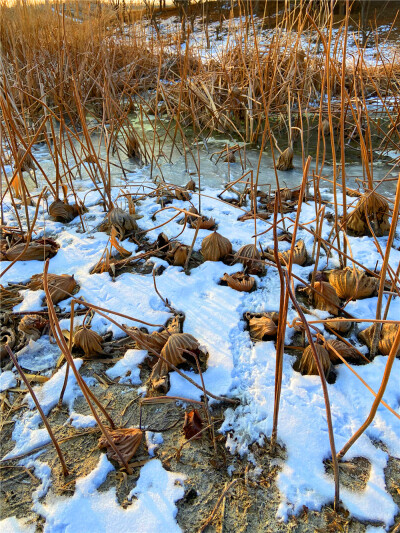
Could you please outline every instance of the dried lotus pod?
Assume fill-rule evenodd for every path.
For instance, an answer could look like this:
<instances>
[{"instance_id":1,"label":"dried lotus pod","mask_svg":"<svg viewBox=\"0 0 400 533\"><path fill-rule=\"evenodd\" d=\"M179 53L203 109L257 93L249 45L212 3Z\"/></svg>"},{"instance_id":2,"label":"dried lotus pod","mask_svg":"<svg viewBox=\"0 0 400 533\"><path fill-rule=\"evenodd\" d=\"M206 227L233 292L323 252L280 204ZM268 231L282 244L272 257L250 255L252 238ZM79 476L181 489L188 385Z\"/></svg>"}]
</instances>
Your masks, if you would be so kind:
<instances>
[{"instance_id":1,"label":"dried lotus pod","mask_svg":"<svg viewBox=\"0 0 400 533\"><path fill-rule=\"evenodd\" d=\"M209 230L213 228L216 224L215 220L212 217L208 219L208 218L203 216L201 217L193 217L191 221L191 227L195 229L204 229Z\"/></svg>"},{"instance_id":2,"label":"dried lotus pod","mask_svg":"<svg viewBox=\"0 0 400 533\"><path fill-rule=\"evenodd\" d=\"M392 323L384 323L381 329L379 342L378 347L379 352L383 355L389 355L392 346L394 342L395 337L397 333L399 325ZM372 324L371 326L362 331L358 335L359 339L367 345L371 349L374 333L375 324ZM400 347L396 355L400 355Z\"/></svg>"},{"instance_id":3,"label":"dried lotus pod","mask_svg":"<svg viewBox=\"0 0 400 533\"><path fill-rule=\"evenodd\" d=\"M137 428L120 428L122 429L108 430L108 432L115 445L125 460L127 464L135 454L141 442L143 435L143 431ZM113 449L104 435L99 438L98 447L107 449L107 456L111 459L117 461L122 466L124 466L120 458Z\"/></svg>"},{"instance_id":4,"label":"dried lotus pod","mask_svg":"<svg viewBox=\"0 0 400 533\"><path fill-rule=\"evenodd\" d=\"M90 356L94 354L98 354L103 353L101 344L103 340L101 336L96 332L86 327L83 327L74 333L74 337L73 341L75 346L83 350L86 357Z\"/></svg>"},{"instance_id":5,"label":"dried lotus pod","mask_svg":"<svg viewBox=\"0 0 400 533\"><path fill-rule=\"evenodd\" d=\"M311 346L309 345L304 350L301 358L299 368L300 372L304 375L318 375L318 369ZM322 368L326 377L330 370L331 366L331 362L328 351L320 344L315 344L316 351L318 356L321 363Z\"/></svg>"},{"instance_id":6,"label":"dried lotus pod","mask_svg":"<svg viewBox=\"0 0 400 533\"><path fill-rule=\"evenodd\" d=\"M366 275L363 271L349 267L347 267L341 270L332 270L329 274L329 283L334 287L339 298L347 300L350 299L358 299L367 298L373 295L377 290L379 282L378 278L370 277Z\"/></svg>"},{"instance_id":7,"label":"dried lotus pod","mask_svg":"<svg viewBox=\"0 0 400 533\"><path fill-rule=\"evenodd\" d=\"M351 321L339 319L337 320L331 319L333 320L327 320L326 325L330 327L335 331L343 334L348 333L352 326L352 322Z\"/></svg>"},{"instance_id":8,"label":"dried lotus pod","mask_svg":"<svg viewBox=\"0 0 400 533\"><path fill-rule=\"evenodd\" d=\"M121 241L123 240L126 232L129 233L133 232L133 233L139 229L136 220L142 218L142 216L135 214L131 214L118 207L114 207L107 215L108 222L111 227L114 226L118 232Z\"/></svg>"},{"instance_id":9,"label":"dried lotus pod","mask_svg":"<svg viewBox=\"0 0 400 533\"><path fill-rule=\"evenodd\" d=\"M266 336L270 337L276 335L278 329L276 324L273 319L268 316L264 316L260 317L253 317L249 319L250 336L254 339L258 340L262 340Z\"/></svg>"},{"instance_id":10,"label":"dried lotus pod","mask_svg":"<svg viewBox=\"0 0 400 533\"><path fill-rule=\"evenodd\" d=\"M312 296L313 302L316 308L322 310L327 311L331 314L338 315L340 305L340 301L337 295L334 287L327 282L321 281L319 282L315 282L314 287L317 292L312 291Z\"/></svg>"},{"instance_id":11,"label":"dried lotus pod","mask_svg":"<svg viewBox=\"0 0 400 533\"><path fill-rule=\"evenodd\" d=\"M246 274L242 272L238 272L231 275L225 273L221 280L226 282L229 287L235 290L243 292L249 292L253 287L255 282L255 278Z\"/></svg>"},{"instance_id":12,"label":"dried lotus pod","mask_svg":"<svg viewBox=\"0 0 400 533\"><path fill-rule=\"evenodd\" d=\"M293 162L294 152L293 150L290 146L284 150L280 155L278 159L277 164L276 166L277 170L285 171L290 170L294 168Z\"/></svg>"},{"instance_id":13,"label":"dried lotus pod","mask_svg":"<svg viewBox=\"0 0 400 533\"><path fill-rule=\"evenodd\" d=\"M57 199L51 203L48 209L49 214L55 221L69 223L85 210L76 204L71 204L66 203L59 199Z\"/></svg>"},{"instance_id":14,"label":"dried lotus pod","mask_svg":"<svg viewBox=\"0 0 400 533\"><path fill-rule=\"evenodd\" d=\"M238 262L242 264L248 273L252 274L256 274L262 272L263 268L263 264L261 261L261 256L258 250L255 245L249 244L241 247L234 257L234 262L237 263Z\"/></svg>"},{"instance_id":15,"label":"dried lotus pod","mask_svg":"<svg viewBox=\"0 0 400 533\"><path fill-rule=\"evenodd\" d=\"M185 189L189 191L195 191L196 187L196 184L194 180L192 179L191 178L187 184L186 183Z\"/></svg>"},{"instance_id":16,"label":"dried lotus pod","mask_svg":"<svg viewBox=\"0 0 400 533\"><path fill-rule=\"evenodd\" d=\"M193 351L191 352L198 350L199 346L198 342L192 335L185 333L180 333L176 334L172 334L164 346L160 355L175 366L187 362L183 355L186 350ZM168 374L170 370L170 366L160 358L153 368L150 378L151 382L158 379Z\"/></svg>"},{"instance_id":17,"label":"dried lotus pod","mask_svg":"<svg viewBox=\"0 0 400 533\"><path fill-rule=\"evenodd\" d=\"M206 261L218 261L223 258L227 255L231 253L232 249L231 242L220 234L215 231L203 239L201 248L201 252L203 256Z\"/></svg>"},{"instance_id":18,"label":"dried lotus pod","mask_svg":"<svg viewBox=\"0 0 400 533\"><path fill-rule=\"evenodd\" d=\"M60 275L52 274L48 274L48 285L51 298L53 303L56 304L70 297L75 290L77 285L73 275L64 274ZM43 274L35 274L28 285L31 290L44 290L43 278Z\"/></svg>"},{"instance_id":19,"label":"dried lotus pod","mask_svg":"<svg viewBox=\"0 0 400 533\"><path fill-rule=\"evenodd\" d=\"M26 250L24 251L26 244L22 243L14 245L4 252L4 260L11 261L18 260L22 261L39 260L43 261L44 260L52 257L57 253L59 246L56 242L51 239L46 238L33 241L30 242ZM23 251L23 254L20 258L19 256Z\"/></svg>"},{"instance_id":20,"label":"dried lotus pod","mask_svg":"<svg viewBox=\"0 0 400 533\"><path fill-rule=\"evenodd\" d=\"M349 216L346 223L348 230L360 235L366 235L370 233L366 217L367 214L371 226L374 232L377 236L381 236L389 231L390 227L389 220L389 205L386 199L374 191L366 190L365 194L360 197L353 212Z\"/></svg>"},{"instance_id":21,"label":"dried lotus pod","mask_svg":"<svg viewBox=\"0 0 400 533\"><path fill-rule=\"evenodd\" d=\"M337 339L326 341L325 347L328 352L332 363L335 364L341 363L343 361L336 355L335 351L339 353L345 360L352 361L356 361L360 359L360 357L356 349Z\"/></svg>"},{"instance_id":22,"label":"dried lotus pod","mask_svg":"<svg viewBox=\"0 0 400 533\"><path fill-rule=\"evenodd\" d=\"M41 337L45 328L49 322L39 315L25 315L20 322L18 329L20 332L24 333L27 339L35 341Z\"/></svg>"},{"instance_id":23,"label":"dried lotus pod","mask_svg":"<svg viewBox=\"0 0 400 533\"><path fill-rule=\"evenodd\" d=\"M301 266L306 262L307 258L307 254L305 245L303 240L299 240L296 244L293 250L292 264L297 264ZM290 250L284 252L279 252L278 254L281 264L285 264L289 263L290 254Z\"/></svg>"}]
</instances>

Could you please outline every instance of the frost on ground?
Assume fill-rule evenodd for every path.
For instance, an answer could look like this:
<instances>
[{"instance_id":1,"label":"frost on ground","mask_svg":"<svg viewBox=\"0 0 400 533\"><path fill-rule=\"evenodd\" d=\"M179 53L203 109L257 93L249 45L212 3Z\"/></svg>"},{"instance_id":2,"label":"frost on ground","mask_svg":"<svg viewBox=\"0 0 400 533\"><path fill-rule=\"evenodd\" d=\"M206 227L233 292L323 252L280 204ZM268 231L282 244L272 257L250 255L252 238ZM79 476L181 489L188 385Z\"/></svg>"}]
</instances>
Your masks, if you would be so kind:
<instances>
[{"instance_id":1,"label":"frost on ground","mask_svg":"<svg viewBox=\"0 0 400 533\"><path fill-rule=\"evenodd\" d=\"M244 312L279 311L279 280L275 269L268 267L265 276L256 278L257 290L251 293L240 293L218 283L223 274L240 271L241 265L228 266L221 262L205 262L186 275L181 267L173 267L154 257L153 262L167 267L157 278L157 288L172 306L185 314L184 332L192 334L207 350L209 357L204 377L207 389L213 393L239 398L240 406L226 410L221 432L227 436L227 446L230 451L255 460L249 448L252 443L264 444L271 434L274 398L275 348L272 342L251 342L243 317ZM61 497L49 492L50 475L34 456L33 466L42 480L40 495L36 494L33 509L45 519L44 532L84 531L109 532L116 528L127 531L135 522L138 531L178 531L175 502L183 495L183 475L165 471L157 458L143 466L136 487L129 496L133 503L125 510L118 504L114 488L103 492L97 490L113 467L104 454L96 469L78 481L72 497ZM301 375L293 369L295 358L285 353L278 435L280 444L286 449L287 458L279 463L281 469L277 478L281 501L278 514L284 520L304 507L317 510L333 501L333 479L323 462L331 457L323 397L319 377ZM83 217L88 232L81 233L79 219L67 225L53 222L44 214L46 225L37 234L55 237L62 247L50 262L50 273L73 274L80 287L78 296L91 303L154 324L148 328L150 332L165 324L171 313L155 293L152 274L124 273L113 280L108 273L90 275L90 270L102 256L109 237L96 230L104 215L96 192L86 196L87 214ZM346 455L346 461L362 456L371 463L370 473L364 491L355 491L342 487L341 498L345 507L358 519L380 523L386 528L392 525L398 509L386 489L384 472L389 456L400 458L400 423L382 404L372 424ZM328 385L337 450L341 448L368 415L374 397L349 369L342 365L336 367L336 382ZM215 218L220 233L231 240L234 252L247 243L254 232L254 221L238 222L238 210L233 206L219 202L216 189L206 188L202 191L202 212ZM27 453L50 440L31 399L27 399L29 410L16 420L13 436L15 447L6 458ZM170 239L183 231L178 218L167 223L171 210L161 211L154 198L147 197L139 203L138 210L144 217L137 222L144 231L163 224L162 230ZM19 355L27 368L51 373L58 355L46 336L24 348ZM142 350L128 350L123 358L106 371L110 378L137 385L141 384L138 366L147 354ZM46 414L56 405L65 375L65 365L44 384L34 389ZM349 237L353 258L373 270L382 260L372 240ZM69 422L73 427L91 428L94 417L73 412L75 399L81 393L71 372L63 400L70 412ZM377 392L388 357L378 356L368 365L354 367L360 376ZM43 272L43 262L18 262L6 273L2 281L25 282L34 274ZM396 358L384 400L400 415L400 360ZM170 395L200 400L201 392L176 373L171 373ZM349 303L348 311L361 318L374 318L376 298ZM43 305L43 291L26 290L18 310L40 310ZM96 314L92 322L92 328L101 334L111 331L116 339L123 335L118 327ZM131 176L131 183L120 183L133 194L151 190L155 184L143 181L139 172ZM8 518L0 524L4 531L32 531L31 527L13 518ZM1 391L16 384L16 370L2 373L0 380ZM162 441L160 435L148 432L146 439L151 455ZM307 223L315 217L314 206L304 204L300 220ZM399 298L393 298L388 319L398 319L400 312ZM191 245L195 231L187 227L179 238L180 242ZM274 246L270 231L258 239L263 249ZM313 236L300 229L299 234L308 249L312 248ZM293 273L306 280L312 267L296 267ZM200 250L202 239L210 233L200 229L194 245L194 251ZM334 256L327 261L322 251L320 262L336 268L339 260ZM400 259L400 251L392 249L391 263L394 270ZM330 222L324 221L322 236L327 238L331 230ZM138 251L135 244L124 241L123 245L134 254ZM270 227L259 219L256 230L261 233ZM160 230L150 230L146 236L154 242ZM188 208L188 202L174 200L172 206ZM59 303L61 310L69 310L70 299ZM188 371L187 375L201 385L198 374ZM380 237L377 241L384 250L388 237ZM7 223L11 225L15 222L6 208ZM69 319L61 321L61 328L69 328ZM123 319L128 326L138 325L133 320ZM289 322L296 317L294 310L289 310ZM198 207L198 196L194 193L191 201ZM286 341L290 341L293 331L288 327ZM281 250L288 249L290 244L281 242ZM82 322L82 317L76 317L76 326ZM83 361L76 359L78 369Z\"/></svg>"}]
</instances>

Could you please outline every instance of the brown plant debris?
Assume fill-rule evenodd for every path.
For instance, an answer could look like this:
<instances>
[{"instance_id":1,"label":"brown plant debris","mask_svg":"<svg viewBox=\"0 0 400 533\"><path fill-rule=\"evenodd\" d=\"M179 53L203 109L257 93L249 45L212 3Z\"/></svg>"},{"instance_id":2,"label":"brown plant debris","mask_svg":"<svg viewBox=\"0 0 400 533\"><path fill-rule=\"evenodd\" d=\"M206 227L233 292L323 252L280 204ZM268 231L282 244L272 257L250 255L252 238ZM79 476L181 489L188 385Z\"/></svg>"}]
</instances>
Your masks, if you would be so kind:
<instances>
[{"instance_id":1,"label":"brown plant debris","mask_svg":"<svg viewBox=\"0 0 400 533\"><path fill-rule=\"evenodd\" d=\"M300 371L303 375L318 375L318 369L311 346L309 345L304 350L301 358L299 367ZM320 344L315 344L316 351L319 359L321 363L322 368L326 376L328 375L331 367L331 362L328 351Z\"/></svg>"},{"instance_id":2,"label":"brown plant debris","mask_svg":"<svg viewBox=\"0 0 400 533\"><path fill-rule=\"evenodd\" d=\"M219 261L232 252L232 247L231 242L220 234L215 231L203 239L201 248L201 252L205 260L214 261Z\"/></svg>"},{"instance_id":3,"label":"brown plant debris","mask_svg":"<svg viewBox=\"0 0 400 533\"><path fill-rule=\"evenodd\" d=\"M330 357L331 362L334 364L342 363L342 360L336 355L335 351L339 353L346 361L356 361L360 360L360 356L357 351L354 347L348 345L342 341L335 339L328 341L325 345Z\"/></svg>"},{"instance_id":4,"label":"brown plant debris","mask_svg":"<svg viewBox=\"0 0 400 533\"><path fill-rule=\"evenodd\" d=\"M195 439L201 439L202 435L197 434L202 430L203 424L201 417L198 410L194 409L189 412L185 412L185 416L183 428L183 431L186 439L194 438Z\"/></svg>"},{"instance_id":5,"label":"brown plant debris","mask_svg":"<svg viewBox=\"0 0 400 533\"><path fill-rule=\"evenodd\" d=\"M136 220L142 218L142 216L135 214L131 214L118 207L114 207L108 214L106 220L106 226L108 222L109 228L113 227L117 230L120 241L125 238L126 234L130 234L134 233L139 229Z\"/></svg>"},{"instance_id":6,"label":"brown plant debris","mask_svg":"<svg viewBox=\"0 0 400 533\"><path fill-rule=\"evenodd\" d=\"M25 315L19 323L18 330L23 333L28 340L33 340L35 341L40 338L48 324L48 321L39 315Z\"/></svg>"},{"instance_id":7,"label":"brown plant debris","mask_svg":"<svg viewBox=\"0 0 400 533\"><path fill-rule=\"evenodd\" d=\"M7 261L22 260L20 261L40 260L44 261L45 259L53 257L57 252L60 246L53 240L48 238L44 238L30 242L26 250L24 251L26 244L22 243L14 245L4 252L2 250L2 259ZM19 256L23 251L23 254L20 258Z\"/></svg>"},{"instance_id":8,"label":"brown plant debris","mask_svg":"<svg viewBox=\"0 0 400 533\"><path fill-rule=\"evenodd\" d=\"M356 205L353 212L348 216L347 223L347 229L358 235L370 235L370 230L368 226L367 217L374 232L377 236L381 236L388 232L390 227L389 220L389 204L385 198L374 191L366 190L364 194L361 196Z\"/></svg>"},{"instance_id":9,"label":"brown plant debris","mask_svg":"<svg viewBox=\"0 0 400 533\"><path fill-rule=\"evenodd\" d=\"M55 304L70 297L76 290L78 286L73 276L66 274L57 275L55 274L48 274L48 284L52 302ZM28 288L34 291L44 289L43 280L43 274L37 274L32 276L32 278L28 285Z\"/></svg>"},{"instance_id":10,"label":"brown plant debris","mask_svg":"<svg viewBox=\"0 0 400 533\"><path fill-rule=\"evenodd\" d=\"M373 295L376 291L379 284L379 279L377 278L367 276L363 271L351 267L347 267L341 270L332 270L328 275L329 282L335 289L338 297L345 300L352 299L358 299L367 298Z\"/></svg>"},{"instance_id":11,"label":"brown plant debris","mask_svg":"<svg viewBox=\"0 0 400 533\"><path fill-rule=\"evenodd\" d=\"M290 146L284 150L280 155L278 159L277 164L276 166L277 170L284 171L290 170L294 168L293 162L294 152L293 150Z\"/></svg>"},{"instance_id":12,"label":"brown plant debris","mask_svg":"<svg viewBox=\"0 0 400 533\"><path fill-rule=\"evenodd\" d=\"M337 295L334 287L327 282L323 281L318 281L314 283L315 292L311 289L307 289L308 294L310 295L316 308L322 310L328 311L329 313L334 315L338 315L338 307L340 307L340 301Z\"/></svg>"},{"instance_id":13,"label":"brown plant debris","mask_svg":"<svg viewBox=\"0 0 400 533\"><path fill-rule=\"evenodd\" d=\"M67 223L70 222L80 214L81 214L85 211L83 207L79 206L76 204L69 204L57 198L55 201L51 203L48 209L49 214L55 221Z\"/></svg>"},{"instance_id":14,"label":"brown plant debris","mask_svg":"<svg viewBox=\"0 0 400 533\"><path fill-rule=\"evenodd\" d=\"M195 338L191 335L186 333L180 333L176 334L172 334L162 349L160 355L167 361L175 366L188 362L184 356L187 351L195 352L199 349L199 344ZM170 367L167 362L159 359L153 368L150 379L153 382L167 375L170 371Z\"/></svg>"},{"instance_id":15,"label":"brown plant debris","mask_svg":"<svg viewBox=\"0 0 400 533\"><path fill-rule=\"evenodd\" d=\"M389 355L392 346L396 335L398 330L399 325L391 323L384 323L381 329L378 347L379 350L382 355ZM367 345L371 349L374 334L375 324L374 324L362 331L358 335L359 339ZM396 355L400 355L400 347L399 349Z\"/></svg>"},{"instance_id":16,"label":"brown plant debris","mask_svg":"<svg viewBox=\"0 0 400 533\"><path fill-rule=\"evenodd\" d=\"M238 251L234 256L234 262L242 263L247 273L252 274L258 274L263 272L264 267L262 262L260 253L255 245L249 244L241 247Z\"/></svg>"},{"instance_id":17,"label":"brown plant debris","mask_svg":"<svg viewBox=\"0 0 400 533\"><path fill-rule=\"evenodd\" d=\"M114 443L126 462L128 463L135 454L139 447L143 436L143 431L137 428L120 428L122 429L109 430L108 432ZM99 438L98 447L106 449L108 458L118 462L122 466L124 466L119 457L111 447L105 436L103 435Z\"/></svg>"},{"instance_id":18,"label":"brown plant debris","mask_svg":"<svg viewBox=\"0 0 400 533\"><path fill-rule=\"evenodd\" d=\"M103 340L101 336L96 332L84 326L80 329L74 333L74 346L83 350L86 358L97 354L104 353L101 345Z\"/></svg>"},{"instance_id":19,"label":"brown plant debris","mask_svg":"<svg viewBox=\"0 0 400 533\"><path fill-rule=\"evenodd\" d=\"M221 279L226 282L229 287L237 291L243 292L247 292L251 291L254 286L255 282L255 278L243 272L238 272L231 275L225 273Z\"/></svg>"}]
</instances>

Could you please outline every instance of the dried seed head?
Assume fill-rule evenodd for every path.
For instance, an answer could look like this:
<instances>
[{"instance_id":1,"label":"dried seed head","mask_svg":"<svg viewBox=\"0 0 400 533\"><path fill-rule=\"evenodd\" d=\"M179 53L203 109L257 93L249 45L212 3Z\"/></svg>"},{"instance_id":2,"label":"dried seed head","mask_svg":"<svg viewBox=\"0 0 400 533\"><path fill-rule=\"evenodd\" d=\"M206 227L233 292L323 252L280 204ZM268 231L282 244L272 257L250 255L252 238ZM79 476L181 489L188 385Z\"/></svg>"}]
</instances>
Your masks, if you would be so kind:
<instances>
[{"instance_id":1,"label":"dried seed head","mask_svg":"<svg viewBox=\"0 0 400 533\"><path fill-rule=\"evenodd\" d=\"M203 239L202 243L201 252L205 260L214 261L218 261L222 259L232 251L232 246L230 241L215 231Z\"/></svg>"}]
</instances>

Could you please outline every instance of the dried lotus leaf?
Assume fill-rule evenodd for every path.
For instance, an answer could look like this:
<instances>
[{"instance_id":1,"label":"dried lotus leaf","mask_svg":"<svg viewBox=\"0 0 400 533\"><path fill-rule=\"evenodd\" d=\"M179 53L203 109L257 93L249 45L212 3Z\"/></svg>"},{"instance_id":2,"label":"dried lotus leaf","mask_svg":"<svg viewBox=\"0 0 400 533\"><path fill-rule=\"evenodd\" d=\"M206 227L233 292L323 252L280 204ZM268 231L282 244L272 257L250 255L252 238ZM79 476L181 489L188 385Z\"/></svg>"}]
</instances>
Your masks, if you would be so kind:
<instances>
[{"instance_id":1,"label":"dried lotus leaf","mask_svg":"<svg viewBox=\"0 0 400 533\"><path fill-rule=\"evenodd\" d=\"M212 218L207 219L206 217L202 217L198 218L196 217L191 220L191 227L195 229L204 229L209 230L213 228L216 224L215 220Z\"/></svg>"},{"instance_id":2,"label":"dried lotus leaf","mask_svg":"<svg viewBox=\"0 0 400 533\"><path fill-rule=\"evenodd\" d=\"M384 323L381 329L379 342L378 347L379 352L383 355L389 355L391 349L395 339L399 325L392 323ZM375 324L373 324L367 328L359 333L358 338L363 342L371 349L374 334ZM396 355L400 355L400 347Z\"/></svg>"},{"instance_id":3,"label":"dried lotus leaf","mask_svg":"<svg viewBox=\"0 0 400 533\"><path fill-rule=\"evenodd\" d=\"M386 199L374 191L367 190L359 199L354 210L349 216L346 223L348 229L357 234L369 234L370 232L366 216L367 215L371 226L374 232L377 236L381 236L389 231L390 227L389 220L389 205Z\"/></svg>"},{"instance_id":4,"label":"dried lotus leaf","mask_svg":"<svg viewBox=\"0 0 400 533\"><path fill-rule=\"evenodd\" d=\"M24 333L27 339L36 341L40 338L45 328L49 322L39 315L25 315L20 322L18 329L20 332Z\"/></svg>"},{"instance_id":5,"label":"dried lotus leaf","mask_svg":"<svg viewBox=\"0 0 400 533\"><path fill-rule=\"evenodd\" d=\"M75 332L74 337L74 345L79 348L83 350L86 357L90 356L94 354L98 354L103 353L101 344L103 340L101 336L96 332L90 329L84 327Z\"/></svg>"},{"instance_id":6,"label":"dried lotus leaf","mask_svg":"<svg viewBox=\"0 0 400 533\"><path fill-rule=\"evenodd\" d=\"M40 239L35 241L30 242L26 250L24 251L26 244L24 243L17 244L8 249L4 254L5 255L4 259L8 261L20 260L21 261L40 260L42 261L53 256L57 253L59 246L56 242L51 239ZM23 254L20 258L19 256L23 251Z\"/></svg>"},{"instance_id":7,"label":"dried lotus leaf","mask_svg":"<svg viewBox=\"0 0 400 533\"><path fill-rule=\"evenodd\" d=\"M336 320L332 319L334 320L327 320L326 325L330 327L335 331L339 333L344 333L342 334L348 333L352 326L352 322L347 320Z\"/></svg>"},{"instance_id":8,"label":"dried lotus leaf","mask_svg":"<svg viewBox=\"0 0 400 533\"><path fill-rule=\"evenodd\" d=\"M292 264L297 264L301 266L306 262L307 258L307 254L305 244L303 240L299 240L296 244L293 250ZM285 264L289 263L290 254L290 250L284 252L279 252L278 254L281 264Z\"/></svg>"},{"instance_id":9,"label":"dried lotus leaf","mask_svg":"<svg viewBox=\"0 0 400 533\"><path fill-rule=\"evenodd\" d=\"M189 412L185 412L185 416L183 430L186 440L191 438L196 439L201 439L202 435L198 433L202 430L203 423L201 417L199 413L196 409Z\"/></svg>"},{"instance_id":10,"label":"dried lotus leaf","mask_svg":"<svg viewBox=\"0 0 400 533\"><path fill-rule=\"evenodd\" d=\"M279 194L280 192L280 197L282 201L287 202L291 200L292 198L292 192L289 188L285 187L285 188L280 189Z\"/></svg>"},{"instance_id":11,"label":"dried lotus leaf","mask_svg":"<svg viewBox=\"0 0 400 533\"><path fill-rule=\"evenodd\" d=\"M290 170L294 168L293 162L294 152L293 150L290 146L284 150L280 155L278 159L277 164L276 166L277 170L284 171Z\"/></svg>"},{"instance_id":12,"label":"dried lotus leaf","mask_svg":"<svg viewBox=\"0 0 400 533\"><path fill-rule=\"evenodd\" d=\"M226 282L229 287L235 290L242 292L249 292L253 287L255 282L255 278L246 274L242 272L238 272L231 275L225 273L221 280Z\"/></svg>"},{"instance_id":13,"label":"dried lotus leaf","mask_svg":"<svg viewBox=\"0 0 400 533\"><path fill-rule=\"evenodd\" d=\"M338 313L338 307L340 307L340 301L337 295L334 287L327 282L322 281L314 283L315 290L320 292L313 292L313 301L316 308L322 310L328 311L330 314L337 315Z\"/></svg>"},{"instance_id":14,"label":"dried lotus leaf","mask_svg":"<svg viewBox=\"0 0 400 533\"><path fill-rule=\"evenodd\" d=\"M194 180L192 179L191 178L187 184L186 183L185 189L189 191L195 191L196 187L196 184Z\"/></svg>"},{"instance_id":15,"label":"dried lotus leaf","mask_svg":"<svg viewBox=\"0 0 400 533\"><path fill-rule=\"evenodd\" d=\"M272 336L276 335L277 331L277 326L274 321L270 317L266 316L260 317L254 317L249 319L250 334L252 338L258 340L262 340L266 336Z\"/></svg>"},{"instance_id":16,"label":"dried lotus leaf","mask_svg":"<svg viewBox=\"0 0 400 533\"><path fill-rule=\"evenodd\" d=\"M263 265L261 261L261 256L256 246L252 244L248 244L241 247L234 257L235 262L243 264L244 268L250 273L256 273L263 269Z\"/></svg>"},{"instance_id":17,"label":"dried lotus leaf","mask_svg":"<svg viewBox=\"0 0 400 533\"><path fill-rule=\"evenodd\" d=\"M132 327L126 329L133 334L136 343L139 349L145 349L150 351L151 355L153 350L159 354L170 336L168 332L164 331L160 332L153 332L150 334L141 331L140 329Z\"/></svg>"},{"instance_id":18,"label":"dried lotus leaf","mask_svg":"<svg viewBox=\"0 0 400 533\"><path fill-rule=\"evenodd\" d=\"M378 278L368 277L363 271L349 267L347 267L341 270L334 270L329 273L329 282L335 289L338 297L346 300L350 299L359 299L371 297L376 292L379 282Z\"/></svg>"},{"instance_id":19,"label":"dried lotus leaf","mask_svg":"<svg viewBox=\"0 0 400 533\"><path fill-rule=\"evenodd\" d=\"M16 164L20 161L25 157L25 158L22 163L21 167L21 171L25 172L29 172L31 170L35 170L36 168L32 157L30 153L29 152L27 153L23 146L18 146L17 155L17 159Z\"/></svg>"},{"instance_id":20,"label":"dried lotus leaf","mask_svg":"<svg viewBox=\"0 0 400 533\"><path fill-rule=\"evenodd\" d=\"M175 266L183 266L185 265L188 254L188 247L184 245L180 245L175 248L175 249L173 257L173 263L171 263Z\"/></svg>"},{"instance_id":21,"label":"dried lotus leaf","mask_svg":"<svg viewBox=\"0 0 400 533\"><path fill-rule=\"evenodd\" d=\"M175 191L175 195L176 199L183 201L188 201L190 200L190 196L189 191L176 188Z\"/></svg>"},{"instance_id":22,"label":"dried lotus leaf","mask_svg":"<svg viewBox=\"0 0 400 533\"><path fill-rule=\"evenodd\" d=\"M335 364L341 363L343 361L336 355L335 351L339 353L345 360L358 360L360 357L357 351L354 347L348 345L342 341L335 339L327 342L325 346L329 354L332 363Z\"/></svg>"},{"instance_id":23,"label":"dried lotus leaf","mask_svg":"<svg viewBox=\"0 0 400 533\"><path fill-rule=\"evenodd\" d=\"M49 207L48 210L49 214L55 221L68 223L78 216L83 210L76 204L71 205L60 200L56 199Z\"/></svg>"},{"instance_id":24,"label":"dried lotus leaf","mask_svg":"<svg viewBox=\"0 0 400 533\"><path fill-rule=\"evenodd\" d=\"M183 355L184 351L195 351L198 349L199 345L197 341L192 335L185 333L179 333L177 334L172 334L164 346L160 355L167 361L171 363L175 366L187 362ZM170 370L170 366L166 362L161 359L160 358L153 368L150 378L152 381L160 378L168 374Z\"/></svg>"},{"instance_id":25,"label":"dried lotus leaf","mask_svg":"<svg viewBox=\"0 0 400 533\"><path fill-rule=\"evenodd\" d=\"M118 207L115 207L108 213L107 218L108 222L111 227L113 226L117 229L120 239L123 240L126 232L134 232L139 229L136 220L142 218L141 215L131 214Z\"/></svg>"},{"instance_id":26,"label":"dried lotus leaf","mask_svg":"<svg viewBox=\"0 0 400 533\"><path fill-rule=\"evenodd\" d=\"M218 261L223 258L232 252L232 246L230 241L215 231L209 235L203 239L201 248L201 252L203 256L206 261Z\"/></svg>"},{"instance_id":27,"label":"dried lotus leaf","mask_svg":"<svg viewBox=\"0 0 400 533\"><path fill-rule=\"evenodd\" d=\"M123 457L127 464L135 454L141 442L143 435L142 430L135 428L120 428L122 429L108 430L108 432L116 447ZM98 447L107 449L107 456L111 459L117 461L122 466L124 466L120 458L113 449L104 435L99 438Z\"/></svg>"},{"instance_id":28,"label":"dried lotus leaf","mask_svg":"<svg viewBox=\"0 0 400 533\"><path fill-rule=\"evenodd\" d=\"M310 345L304 349L301 359L299 367L300 371L303 375L319 375L318 371L318 367L314 357L313 351ZM315 344L316 351L321 364L323 371L327 377L331 367L331 362L328 351L322 346L318 344Z\"/></svg>"},{"instance_id":29,"label":"dried lotus leaf","mask_svg":"<svg viewBox=\"0 0 400 533\"><path fill-rule=\"evenodd\" d=\"M49 273L47 277L49 290L52 302L55 304L70 297L77 286L77 284L73 276L66 274L58 275ZM33 275L28 287L32 290L44 290L43 278L42 274Z\"/></svg>"}]
</instances>

